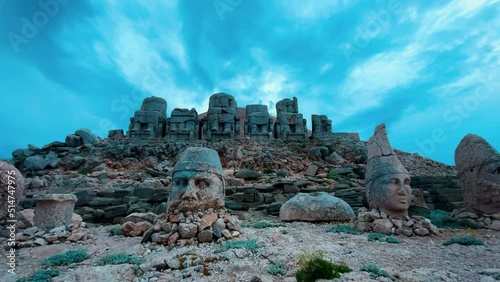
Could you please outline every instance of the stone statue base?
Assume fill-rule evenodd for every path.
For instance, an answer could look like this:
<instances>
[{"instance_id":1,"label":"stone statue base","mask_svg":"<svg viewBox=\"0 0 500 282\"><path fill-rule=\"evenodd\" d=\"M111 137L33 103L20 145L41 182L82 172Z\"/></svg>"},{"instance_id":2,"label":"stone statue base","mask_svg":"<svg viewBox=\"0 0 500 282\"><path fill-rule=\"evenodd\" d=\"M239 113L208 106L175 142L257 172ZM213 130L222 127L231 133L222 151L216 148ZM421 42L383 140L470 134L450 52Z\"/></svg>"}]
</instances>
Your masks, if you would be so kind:
<instances>
[{"instance_id":1,"label":"stone statue base","mask_svg":"<svg viewBox=\"0 0 500 282\"><path fill-rule=\"evenodd\" d=\"M415 235L420 236L439 235L439 231L437 227L432 224L429 219L419 216L406 217L399 219L393 218L382 212L375 209L369 210L365 208L361 208L358 212L358 216L352 222L355 228L364 232L376 232L387 235L401 235L409 237Z\"/></svg>"},{"instance_id":2,"label":"stone statue base","mask_svg":"<svg viewBox=\"0 0 500 282\"><path fill-rule=\"evenodd\" d=\"M241 233L239 222L236 218L228 214L225 209L216 210L211 208L206 210L189 211L183 212L177 211L171 214L162 214L156 221L154 227L154 231L150 238L152 242L169 246L172 245L194 245L199 243L216 241L230 239L234 237L238 237Z\"/></svg>"}]
</instances>

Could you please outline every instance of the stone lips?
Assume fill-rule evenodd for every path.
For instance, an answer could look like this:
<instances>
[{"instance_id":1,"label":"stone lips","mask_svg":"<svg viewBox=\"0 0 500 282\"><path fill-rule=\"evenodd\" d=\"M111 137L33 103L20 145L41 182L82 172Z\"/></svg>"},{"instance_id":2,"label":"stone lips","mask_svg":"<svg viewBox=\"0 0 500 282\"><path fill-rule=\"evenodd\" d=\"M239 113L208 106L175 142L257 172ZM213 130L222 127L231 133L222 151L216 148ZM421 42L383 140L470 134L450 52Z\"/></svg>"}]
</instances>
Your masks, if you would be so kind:
<instances>
[{"instance_id":1,"label":"stone lips","mask_svg":"<svg viewBox=\"0 0 500 282\"><path fill-rule=\"evenodd\" d=\"M468 211L479 213L496 213L500 212L500 154L485 140L481 137L473 134L468 134L462 139L455 152L455 161L458 175L462 189L464 208Z\"/></svg>"},{"instance_id":2,"label":"stone lips","mask_svg":"<svg viewBox=\"0 0 500 282\"><path fill-rule=\"evenodd\" d=\"M12 165L4 161L0 161L0 196L2 200L0 212L0 222L3 222L7 215L8 209L7 210L8 205L7 200L8 202L8 196L14 196L16 206L24 195L25 186L24 185L24 178L18 169ZM9 176L8 171L14 171L14 174L10 176L15 176L15 185L10 185L10 186L15 188L15 192L14 195L10 194L8 189L9 185Z\"/></svg>"},{"instance_id":3,"label":"stone lips","mask_svg":"<svg viewBox=\"0 0 500 282\"><path fill-rule=\"evenodd\" d=\"M348 221L355 217L354 211L352 209L346 202L325 192L309 193L299 193L281 206L279 214L280 220L285 221L308 221L312 222L331 221Z\"/></svg>"}]
</instances>

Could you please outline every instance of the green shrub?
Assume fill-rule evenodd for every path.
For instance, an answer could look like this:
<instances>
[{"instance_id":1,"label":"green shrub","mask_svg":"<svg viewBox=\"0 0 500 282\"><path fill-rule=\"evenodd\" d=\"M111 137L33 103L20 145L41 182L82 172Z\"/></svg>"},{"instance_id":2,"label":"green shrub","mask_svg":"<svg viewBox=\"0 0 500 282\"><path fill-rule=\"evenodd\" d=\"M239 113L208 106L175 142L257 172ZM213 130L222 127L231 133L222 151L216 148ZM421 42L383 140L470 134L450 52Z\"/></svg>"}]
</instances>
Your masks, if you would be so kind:
<instances>
[{"instance_id":1,"label":"green shrub","mask_svg":"<svg viewBox=\"0 0 500 282\"><path fill-rule=\"evenodd\" d=\"M375 232L373 232L368 235L368 241L377 241L391 243L400 243L400 241L398 238L391 236L387 236L383 234Z\"/></svg>"},{"instance_id":2,"label":"green shrub","mask_svg":"<svg viewBox=\"0 0 500 282\"><path fill-rule=\"evenodd\" d=\"M124 253L116 253L118 254L108 255L103 257L98 260L96 264L98 266L108 265L110 264L114 265L121 264L135 264L137 265L142 263L142 259L132 255L128 255Z\"/></svg>"},{"instance_id":3,"label":"green shrub","mask_svg":"<svg viewBox=\"0 0 500 282\"><path fill-rule=\"evenodd\" d=\"M85 168L82 168L77 170L78 174L84 175L88 175L90 171L89 170Z\"/></svg>"},{"instance_id":4,"label":"green shrub","mask_svg":"<svg viewBox=\"0 0 500 282\"><path fill-rule=\"evenodd\" d=\"M49 282L52 280L51 277L55 277L59 275L59 271L51 269L52 270L41 270L35 273L28 277L25 277L17 279L16 282Z\"/></svg>"},{"instance_id":5,"label":"green shrub","mask_svg":"<svg viewBox=\"0 0 500 282\"><path fill-rule=\"evenodd\" d=\"M331 262L324 259L322 251L316 251L311 254L302 254L299 259L298 263L301 267L296 274L296 278L298 282L312 282L318 279L330 279L339 278L342 273L352 272L352 270L348 267L344 265L336 265Z\"/></svg>"},{"instance_id":6,"label":"green shrub","mask_svg":"<svg viewBox=\"0 0 500 282\"><path fill-rule=\"evenodd\" d=\"M363 232L348 225L333 225L335 226L331 226L327 231L327 232L340 233L355 234L355 235L359 234L363 234Z\"/></svg>"},{"instance_id":7,"label":"green shrub","mask_svg":"<svg viewBox=\"0 0 500 282\"><path fill-rule=\"evenodd\" d=\"M474 229L478 229L479 227L478 225L468 220L464 219L456 219L452 217L450 213L442 210L432 210L428 215L428 217L434 225L440 228L466 229L469 228Z\"/></svg>"},{"instance_id":8,"label":"green shrub","mask_svg":"<svg viewBox=\"0 0 500 282\"><path fill-rule=\"evenodd\" d=\"M285 275L287 271L287 270L283 263L277 262L279 263L273 263L269 265L268 269L268 273L269 273L276 276L277 275Z\"/></svg>"},{"instance_id":9,"label":"green shrub","mask_svg":"<svg viewBox=\"0 0 500 282\"><path fill-rule=\"evenodd\" d=\"M363 265L360 269L361 271L365 271L370 273L370 278L375 279L381 276L388 278L394 281L395 281L395 278L386 271L381 269L377 266L369 264L367 265Z\"/></svg>"},{"instance_id":10,"label":"green shrub","mask_svg":"<svg viewBox=\"0 0 500 282\"><path fill-rule=\"evenodd\" d=\"M115 225L110 227L107 230L109 234L109 236L119 236L123 235L123 233L120 227L121 226Z\"/></svg>"},{"instance_id":11,"label":"green shrub","mask_svg":"<svg viewBox=\"0 0 500 282\"><path fill-rule=\"evenodd\" d=\"M484 242L479 239L476 238L471 236L465 236L463 237L456 237L449 240L443 243L443 246L447 246L453 244L458 244L467 246L474 245L484 245Z\"/></svg>"},{"instance_id":12,"label":"green shrub","mask_svg":"<svg viewBox=\"0 0 500 282\"><path fill-rule=\"evenodd\" d=\"M327 179L332 179L337 180L341 178L338 174L330 173L327 174Z\"/></svg>"},{"instance_id":13,"label":"green shrub","mask_svg":"<svg viewBox=\"0 0 500 282\"><path fill-rule=\"evenodd\" d=\"M58 254L50 257L44 260L43 265L46 266L50 267L57 266L65 266L74 263L82 262L90 257L87 252L86 250L71 250L73 251L68 251L62 254Z\"/></svg>"},{"instance_id":14,"label":"green shrub","mask_svg":"<svg viewBox=\"0 0 500 282\"><path fill-rule=\"evenodd\" d=\"M266 178L265 181L266 184L268 184L272 183L272 180L270 178Z\"/></svg>"},{"instance_id":15,"label":"green shrub","mask_svg":"<svg viewBox=\"0 0 500 282\"><path fill-rule=\"evenodd\" d=\"M255 239L250 239L252 240L242 241L229 241L227 242L222 246L217 249L216 252L221 252L234 248L244 248L252 252L256 252L258 248L258 246Z\"/></svg>"},{"instance_id":16,"label":"green shrub","mask_svg":"<svg viewBox=\"0 0 500 282\"><path fill-rule=\"evenodd\" d=\"M271 168L264 168L262 172L264 173L262 174L271 174L275 173L275 170Z\"/></svg>"}]
</instances>

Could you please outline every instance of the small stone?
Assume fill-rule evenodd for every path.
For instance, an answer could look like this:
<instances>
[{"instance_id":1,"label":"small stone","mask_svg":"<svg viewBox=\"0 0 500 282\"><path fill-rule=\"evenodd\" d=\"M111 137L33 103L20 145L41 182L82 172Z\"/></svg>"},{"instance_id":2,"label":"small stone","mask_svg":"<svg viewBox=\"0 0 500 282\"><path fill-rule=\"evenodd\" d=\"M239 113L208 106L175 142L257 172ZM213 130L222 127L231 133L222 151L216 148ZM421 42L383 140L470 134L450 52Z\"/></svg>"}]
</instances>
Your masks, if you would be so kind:
<instances>
[{"instance_id":1,"label":"small stone","mask_svg":"<svg viewBox=\"0 0 500 282\"><path fill-rule=\"evenodd\" d=\"M413 230L409 228L405 227L401 228L399 228L395 230L395 234L397 235L401 235L405 236L410 237L413 235Z\"/></svg>"},{"instance_id":2,"label":"small stone","mask_svg":"<svg viewBox=\"0 0 500 282\"><path fill-rule=\"evenodd\" d=\"M392 233L392 229L393 225L390 219L375 219L373 223L373 231L376 232L387 235L391 235Z\"/></svg>"},{"instance_id":3,"label":"small stone","mask_svg":"<svg viewBox=\"0 0 500 282\"><path fill-rule=\"evenodd\" d=\"M414 225L414 221L413 220L409 220L403 224L405 225L403 226L408 227L412 227Z\"/></svg>"},{"instance_id":4,"label":"small stone","mask_svg":"<svg viewBox=\"0 0 500 282\"><path fill-rule=\"evenodd\" d=\"M178 259L170 259L166 260L166 262L169 268L174 269L174 270L179 269L181 268L181 264Z\"/></svg>"},{"instance_id":5,"label":"small stone","mask_svg":"<svg viewBox=\"0 0 500 282\"><path fill-rule=\"evenodd\" d=\"M43 238L37 238L34 240L34 244L41 246L47 245L49 243Z\"/></svg>"},{"instance_id":6,"label":"small stone","mask_svg":"<svg viewBox=\"0 0 500 282\"><path fill-rule=\"evenodd\" d=\"M211 226L217 219L217 214L212 212L213 213L206 214L202 217L200 223L198 231L201 231Z\"/></svg>"},{"instance_id":7,"label":"small stone","mask_svg":"<svg viewBox=\"0 0 500 282\"><path fill-rule=\"evenodd\" d=\"M211 242L213 239L213 232L210 230L204 230L200 232L199 231L197 238L198 236L198 240L200 243L207 242Z\"/></svg>"},{"instance_id":8,"label":"small stone","mask_svg":"<svg viewBox=\"0 0 500 282\"><path fill-rule=\"evenodd\" d=\"M195 237L198 229L196 225L191 223L182 223L180 224L179 225L179 233L181 237L187 239Z\"/></svg>"},{"instance_id":9,"label":"small stone","mask_svg":"<svg viewBox=\"0 0 500 282\"><path fill-rule=\"evenodd\" d=\"M221 232L224 237L228 239L231 239L232 237L230 232L228 231L230 230L225 229L223 230L221 231L223 232Z\"/></svg>"},{"instance_id":10,"label":"small stone","mask_svg":"<svg viewBox=\"0 0 500 282\"><path fill-rule=\"evenodd\" d=\"M240 232L236 231L232 231L231 234L232 237L235 238L233 237L238 237L240 234Z\"/></svg>"},{"instance_id":11,"label":"small stone","mask_svg":"<svg viewBox=\"0 0 500 282\"><path fill-rule=\"evenodd\" d=\"M179 223L180 221L184 219L184 215L181 213L177 213L179 214L170 214L169 217L169 222Z\"/></svg>"},{"instance_id":12,"label":"small stone","mask_svg":"<svg viewBox=\"0 0 500 282\"><path fill-rule=\"evenodd\" d=\"M86 233L84 232L74 232L76 233L72 233L67 239L68 241L75 242L80 240L84 237Z\"/></svg>"},{"instance_id":13,"label":"small stone","mask_svg":"<svg viewBox=\"0 0 500 282\"><path fill-rule=\"evenodd\" d=\"M425 228L417 228L419 229L415 229L414 232L416 235L421 236L427 236L429 235L429 231Z\"/></svg>"},{"instance_id":14,"label":"small stone","mask_svg":"<svg viewBox=\"0 0 500 282\"><path fill-rule=\"evenodd\" d=\"M177 242L180 237L179 233L176 232L174 233L169 237L167 241L167 245L173 245Z\"/></svg>"},{"instance_id":15,"label":"small stone","mask_svg":"<svg viewBox=\"0 0 500 282\"><path fill-rule=\"evenodd\" d=\"M488 229L497 230L495 231L500 231L500 220L493 220L491 224L488 226L487 227Z\"/></svg>"}]
</instances>

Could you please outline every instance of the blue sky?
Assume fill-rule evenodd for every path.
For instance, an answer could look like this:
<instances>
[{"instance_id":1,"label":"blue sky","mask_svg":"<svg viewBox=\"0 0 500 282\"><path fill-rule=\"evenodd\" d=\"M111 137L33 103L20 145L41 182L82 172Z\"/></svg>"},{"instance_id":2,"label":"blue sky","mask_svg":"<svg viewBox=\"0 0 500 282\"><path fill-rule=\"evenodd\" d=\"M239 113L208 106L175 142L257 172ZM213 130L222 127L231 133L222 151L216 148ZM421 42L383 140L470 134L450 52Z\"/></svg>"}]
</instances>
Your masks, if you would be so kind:
<instances>
[{"instance_id":1,"label":"blue sky","mask_svg":"<svg viewBox=\"0 0 500 282\"><path fill-rule=\"evenodd\" d=\"M315 1L283 0L148 1L0 0L0 118L3 128L0 143L0 158L10 158L12 150L32 144L39 146L58 140L80 128L88 128L103 138L109 129L128 128L129 119L145 97L160 96L168 101L168 117L172 109L195 107L199 113L207 111L209 95L223 91L235 96L239 106L257 103L266 104L275 114L275 102L296 96L310 129L310 114L325 114L332 120L334 132L359 132L363 140L368 140L377 124L386 122L392 146L399 149L420 154L450 164L454 163L454 150L463 136L470 132L482 136L498 150L500 146L500 125L498 112L500 104L500 0L420 1L377 0L371 1L322 0Z\"/></svg>"}]
</instances>

